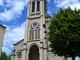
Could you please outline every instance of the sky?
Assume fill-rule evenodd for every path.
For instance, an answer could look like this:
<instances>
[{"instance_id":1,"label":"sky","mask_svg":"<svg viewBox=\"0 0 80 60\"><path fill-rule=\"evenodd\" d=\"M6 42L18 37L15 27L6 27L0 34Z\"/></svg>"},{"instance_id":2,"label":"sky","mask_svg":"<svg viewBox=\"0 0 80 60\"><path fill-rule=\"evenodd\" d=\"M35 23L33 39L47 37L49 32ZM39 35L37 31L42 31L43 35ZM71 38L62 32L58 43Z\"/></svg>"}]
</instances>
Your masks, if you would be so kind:
<instances>
[{"instance_id":1,"label":"sky","mask_svg":"<svg viewBox=\"0 0 80 60\"><path fill-rule=\"evenodd\" d=\"M27 16L27 8L28 0L0 0L0 24L1 24L7 27L5 33L3 44L2 51L6 52L7 55L11 54L13 49L13 44L14 44L23 39L24 38L25 24L27 23L25 23ZM80 0L47 0L47 10L49 11L47 11L49 14L51 16L61 8L67 8L69 5L73 10L76 6L76 9L80 9ZM77 56L76 60L80 60Z\"/></svg>"}]
</instances>

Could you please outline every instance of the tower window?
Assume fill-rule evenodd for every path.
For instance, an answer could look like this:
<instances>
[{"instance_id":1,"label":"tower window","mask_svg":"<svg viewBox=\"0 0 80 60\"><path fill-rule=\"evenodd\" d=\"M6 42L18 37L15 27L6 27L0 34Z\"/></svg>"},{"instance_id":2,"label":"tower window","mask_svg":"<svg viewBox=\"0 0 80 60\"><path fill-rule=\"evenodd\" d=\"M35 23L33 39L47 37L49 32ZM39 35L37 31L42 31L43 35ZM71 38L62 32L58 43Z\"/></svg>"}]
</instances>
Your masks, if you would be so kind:
<instances>
[{"instance_id":1,"label":"tower window","mask_svg":"<svg viewBox=\"0 0 80 60\"><path fill-rule=\"evenodd\" d=\"M37 11L40 11L40 1L37 1Z\"/></svg>"},{"instance_id":2,"label":"tower window","mask_svg":"<svg viewBox=\"0 0 80 60\"><path fill-rule=\"evenodd\" d=\"M35 2L32 2L32 12L35 12Z\"/></svg>"},{"instance_id":3,"label":"tower window","mask_svg":"<svg viewBox=\"0 0 80 60\"><path fill-rule=\"evenodd\" d=\"M35 29L31 28L30 33L30 39L33 39L34 37L34 30Z\"/></svg>"},{"instance_id":4,"label":"tower window","mask_svg":"<svg viewBox=\"0 0 80 60\"><path fill-rule=\"evenodd\" d=\"M33 23L30 30L30 36L29 34L30 40L32 40L40 39L40 31L39 24L37 23Z\"/></svg>"}]
</instances>

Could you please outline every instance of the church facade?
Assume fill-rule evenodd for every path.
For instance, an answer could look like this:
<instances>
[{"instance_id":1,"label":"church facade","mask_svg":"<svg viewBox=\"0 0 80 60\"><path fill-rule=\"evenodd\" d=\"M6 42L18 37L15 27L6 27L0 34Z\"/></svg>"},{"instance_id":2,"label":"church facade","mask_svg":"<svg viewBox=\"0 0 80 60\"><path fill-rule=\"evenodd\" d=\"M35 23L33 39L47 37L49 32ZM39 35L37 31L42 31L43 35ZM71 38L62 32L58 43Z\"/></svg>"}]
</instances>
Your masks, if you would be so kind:
<instances>
[{"instance_id":1,"label":"church facade","mask_svg":"<svg viewBox=\"0 0 80 60\"><path fill-rule=\"evenodd\" d=\"M5 32L6 27L2 25L0 25L0 55L1 53L3 44L3 40Z\"/></svg>"},{"instance_id":2,"label":"church facade","mask_svg":"<svg viewBox=\"0 0 80 60\"><path fill-rule=\"evenodd\" d=\"M14 49L12 53L12 57L11 60L66 60L64 59L66 58L57 56L51 52L50 51L51 47L50 49L49 44L50 44L47 39L48 35L47 37L48 33L47 35L48 29L48 24L49 26L48 20L50 20L50 17L47 13L46 5L47 1L45 0L29 0L28 5L28 9L26 22L25 31L24 39L23 39L17 43L15 44L14 45ZM71 60L69 57L67 60Z\"/></svg>"}]
</instances>

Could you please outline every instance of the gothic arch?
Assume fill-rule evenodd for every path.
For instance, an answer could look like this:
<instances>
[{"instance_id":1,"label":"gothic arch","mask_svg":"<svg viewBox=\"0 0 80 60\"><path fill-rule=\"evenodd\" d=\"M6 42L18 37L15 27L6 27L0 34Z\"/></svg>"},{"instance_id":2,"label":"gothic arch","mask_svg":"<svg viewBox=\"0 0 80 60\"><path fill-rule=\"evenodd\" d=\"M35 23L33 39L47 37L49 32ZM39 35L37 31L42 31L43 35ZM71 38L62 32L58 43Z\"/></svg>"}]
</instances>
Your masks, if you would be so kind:
<instances>
[{"instance_id":1,"label":"gothic arch","mask_svg":"<svg viewBox=\"0 0 80 60\"><path fill-rule=\"evenodd\" d=\"M39 45L36 43L32 43L28 48L28 52L32 46L35 45L39 48Z\"/></svg>"},{"instance_id":2,"label":"gothic arch","mask_svg":"<svg viewBox=\"0 0 80 60\"><path fill-rule=\"evenodd\" d=\"M29 31L29 39L32 40L36 40L40 39L40 27L39 23L35 22L31 24Z\"/></svg>"},{"instance_id":3,"label":"gothic arch","mask_svg":"<svg viewBox=\"0 0 80 60\"><path fill-rule=\"evenodd\" d=\"M39 49L37 45L34 44L30 47L29 52L29 56L28 54L29 60L39 60Z\"/></svg>"}]
</instances>

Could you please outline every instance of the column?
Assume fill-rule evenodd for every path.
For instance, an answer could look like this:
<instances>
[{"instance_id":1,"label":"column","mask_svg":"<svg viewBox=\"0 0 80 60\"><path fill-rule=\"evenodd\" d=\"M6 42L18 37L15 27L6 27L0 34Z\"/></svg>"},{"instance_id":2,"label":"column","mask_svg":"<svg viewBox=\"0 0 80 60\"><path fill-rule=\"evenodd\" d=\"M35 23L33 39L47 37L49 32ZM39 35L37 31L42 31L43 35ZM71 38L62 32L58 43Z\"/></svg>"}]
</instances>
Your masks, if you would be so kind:
<instances>
[{"instance_id":1,"label":"column","mask_svg":"<svg viewBox=\"0 0 80 60\"><path fill-rule=\"evenodd\" d=\"M37 12L37 0L35 3L35 12Z\"/></svg>"},{"instance_id":2,"label":"column","mask_svg":"<svg viewBox=\"0 0 80 60\"><path fill-rule=\"evenodd\" d=\"M44 10L43 5L43 0L40 0L40 7L41 15L43 15L43 8Z\"/></svg>"},{"instance_id":3,"label":"column","mask_svg":"<svg viewBox=\"0 0 80 60\"><path fill-rule=\"evenodd\" d=\"M48 60L47 51L46 47L45 49L44 47L44 60Z\"/></svg>"},{"instance_id":4,"label":"column","mask_svg":"<svg viewBox=\"0 0 80 60\"><path fill-rule=\"evenodd\" d=\"M15 60L13 59L15 58L13 54L11 57L11 60Z\"/></svg>"},{"instance_id":5,"label":"column","mask_svg":"<svg viewBox=\"0 0 80 60\"><path fill-rule=\"evenodd\" d=\"M28 2L28 5L27 16L29 18L32 7L31 8L30 10L30 6L31 2Z\"/></svg>"},{"instance_id":6,"label":"column","mask_svg":"<svg viewBox=\"0 0 80 60\"><path fill-rule=\"evenodd\" d=\"M43 42L40 42L40 48L39 52L40 56L39 54L39 60L43 60Z\"/></svg>"},{"instance_id":7,"label":"column","mask_svg":"<svg viewBox=\"0 0 80 60\"><path fill-rule=\"evenodd\" d=\"M27 53L26 60L29 60L29 51L27 51Z\"/></svg>"},{"instance_id":8,"label":"column","mask_svg":"<svg viewBox=\"0 0 80 60\"><path fill-rule=\"evenodd\" d=\"M48 50L47 45L47 41L45 39L44 46L44 60L48 60Z\"/></svg>"},{"instance_id":9,"label":"column","mask_svg":"<svg viewBox=\"0 0 80 60\"><path fill-rule=\"evenodd\" d=\"M26 58L27 49L26 46L27 48L26 43L24 43L23 46L22 57L22 59L20 60L26 60L27 56Z\"/></svg>"}]
</instances>

